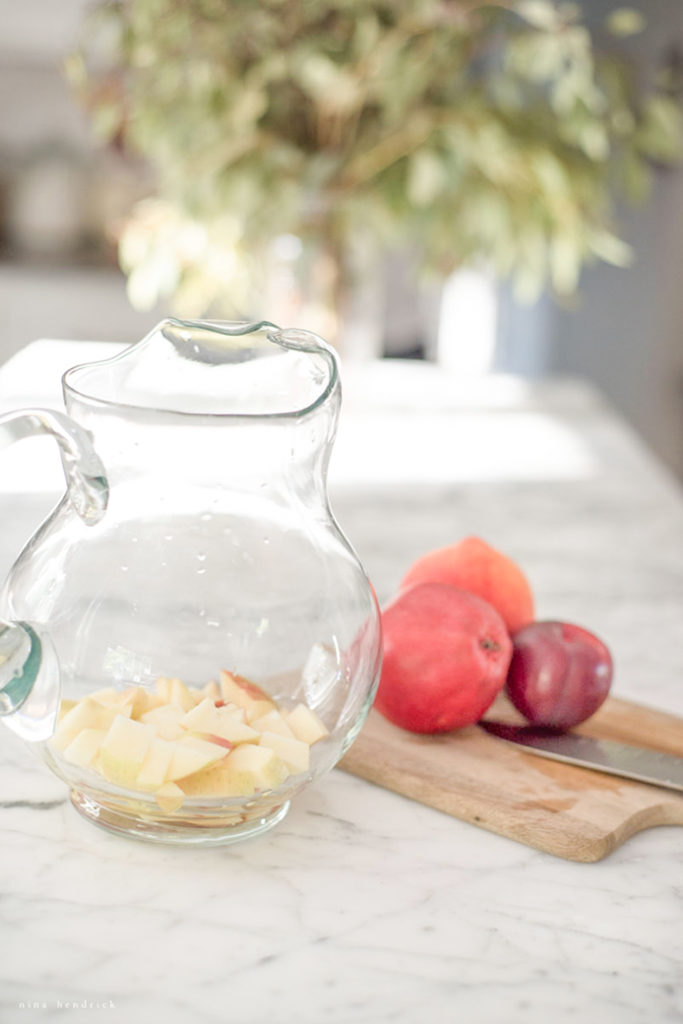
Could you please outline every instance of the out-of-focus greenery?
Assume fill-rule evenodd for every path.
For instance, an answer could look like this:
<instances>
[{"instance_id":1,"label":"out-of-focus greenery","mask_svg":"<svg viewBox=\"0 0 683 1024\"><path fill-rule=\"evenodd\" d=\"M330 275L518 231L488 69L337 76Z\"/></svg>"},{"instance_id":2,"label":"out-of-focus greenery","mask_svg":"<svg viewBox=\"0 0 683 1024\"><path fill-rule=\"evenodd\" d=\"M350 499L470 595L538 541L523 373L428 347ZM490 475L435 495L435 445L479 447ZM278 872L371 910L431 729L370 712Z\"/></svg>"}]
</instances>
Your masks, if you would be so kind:
<instances>
[{"instance_id":1,"label":"out-of-focus greenery","mask_svg":"<svg viewBox=\"0 0 683 1024\"><path fill-rule=\"evenodd\" d=\"M625 266L631 253L615 231L612 214L620 196L642 200L647 194L654 164L674 162L681 157L681 106L671 81L639 82L619 50L619 38L642 30L642 16L630 9L615 9L596 38L588 29L576 4L537 0L492 4L453 0L118 0L98 4L86 43L69 61L69 75L88 103L97 130L107 140L140 153L156 169L157 191L134 209L120 237L120 254L134 302L141 307L168 296L185 312L230 311L246 299L268 241L285 233L317 241L342 262L349 238L358 236L379 246L407 240L423 254L425 264L444 274L463 263L483 259L502 276L512 277L521 297L534 297L547 283L559 294L575 291L582 264L596 258Z\"/></svg>"}]
</instances>

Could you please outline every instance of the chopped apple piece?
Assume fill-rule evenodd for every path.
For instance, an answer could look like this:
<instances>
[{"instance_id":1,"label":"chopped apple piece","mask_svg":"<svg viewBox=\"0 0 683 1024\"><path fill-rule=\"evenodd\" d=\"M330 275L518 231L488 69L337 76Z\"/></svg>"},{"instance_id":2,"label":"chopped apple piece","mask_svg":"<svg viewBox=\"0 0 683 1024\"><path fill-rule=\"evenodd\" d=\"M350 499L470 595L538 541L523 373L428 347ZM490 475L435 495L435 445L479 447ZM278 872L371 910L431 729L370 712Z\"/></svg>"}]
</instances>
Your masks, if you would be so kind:
<instances>
[{"instance_id":1,"label":"chopped apple piece","mask_svg":"<svg viewBox=\"0 0 683 1024\"><path fill-rule=\"evenodd\" d=\"M294 732L285 721L280 712L276 710L272 710L265 715L251 720L251 727L261 732L274 732L292 739L295 738Z\"/></svg>"},{"instance_id":2,"label":"chopped apple piece","mask_svg":"<svg viewBox=\"0 0 683 1024\"><path fill-rule=\"evenodd\" d=\"M136 785L143 789L157 790L165 783L175 748L173 743L161 738L155 737L151 744L137 776Z\"/></svg>"},{"instance_id":3,"label":"chopped apple piece","mask_svg":"<svg viewBox=\"0 0 683 1024\"><path fill-rule=\"evenodd\" d=\"M163 812L171 813L179 809L182 805L186 796L175 782L166 782L157 790L154 796L156 802Z\"/></svg>"},{"instance_id":4,"label":"chopped apple piece","mask_svg":"<svg viewBox=\"0 0 683 1024\"><path fill-rule=\"evenodd\" d=\"M180 679L176 678L159 677L156 681L156 690L163 703L177 703L181 705L185 711L189 711L196 703L195 697ZM201 697L197 693L197 698L201 701Z\"/></svg>"},{"instance_id":5,"label":"chopped apple piece","mask_svg":"<svg viewBox=\"0 0 683 1024\"><path fill-rule=\"evenodd\" d=\"M60 703L58 714L58 721L60 722L69 710L70 711L74 707L77 702L74 700L63 698Z\"/></svg>"},{"instance_id":6,"label":"chopped apple piece","mask_svg":"<svg viewBox=\"0 0 683 1024\"><path fill-rule=\"evenodd\" d=\"M200 771L227 756L225 747L199 738L188 736L174 742L174 751L166 777L168 781L175 781Z\"/></svg>"},{"instance_id":7,"label":"chopped apple piece","mask_svg":"<svg viewBox=\"0 0 683 1024\"><path fill-rule=\"evenodd\" d=\"M205 698L202 702L185 715L181 724L188 730L214 734L233 743L258 741L258 733L252 728L243 723L240 716L236 717L229 708L217 708L209 698Z\"/></svg>"},{"instance_id":8,"label":"chopped apple piece","mask_svg":"<svg viewBox=\"0 0 683 1024\"><path fill-rule=\"evenodd\" d=\"M251 742L258 743L259 734L254 728L235 718L230 715L223 716L219 714L218 720L214 724L212 731L234 744L247 743Z\"/></svg>"},{"instance_id":9,"label":"chopped apple piece","mask_svg":"<svg viewBox=\"0 0 683 1024\"><path fill-rule=\"evenodd\" d=\"M156 679L155 686L157 694L164 703L170 703L170 693L171 679L161 676Z\"/></svg>"},{"instance_id":10,"label":"chopped apple piece","mask_svg":"<svg viewBox=\"0 0 683 1024\"><path fill-rule=\"evenodd\" d=\"M206 697L184 714L181 723L184 728L189 729L199 729L208 728L219 713L219 709L216 708L214 701Z\"/></svg>"},{"instance_id":11,"label":"chopped apple piece","mask_svg":"<svg viewBox=\"0 0 683 1024\"><path fill-rule=\"evenodd\" d=\"M223 699L244 708L247 721L250 722L254 718L260 717L277 707L273 699L268 696L260 687L244 677L222 670L220 674L220 682Z\"/></svg>"},{"instance_id":12,"label":"chopped apple piece","mask_svg":"<svg viewBox=\"0 0 683 1024\"><path fill-rule=\"evenodd\" d=\"M84 728L108 729L117 716L130 716L130 706L102 705L88 696L76 703L64 716L59 723L51 739L51 744L54 749L61 752L68 746Z\"/></svg>"},{"instance_id":13,"label":"chopped apple piece","mask_svg":"<svg viewBox=\"0 0 683 1024\"><path fill-rule=\"evenodd\" d=\"M228 758L180 780L178 784L186 796L214 797L249 796L254 793L254 780L252 772L240 772L228 766Z\"/></svg>"},{"instance_id":14,"label":"chopped apple piece","mask_svg":"<svg viewBox=\"0 0 683 1024\"><path fill-rule=\"evenodd\" d=\"M107 732L105 729L85 728L80 731L63 752L64 759L70 763L83 768L89 767L96 756L99 752Z\"/></svg>"},{"instance_id":15,"label":"chopped apple piece","mask_svg":"<svg viewBox=\"0 0 683 1024\"><path fill-rule=\"evenodd\" d=\"M263 789L276 788L289 774L286 764L270 748L249 744L244 744L235 748L228 758L226 763L232 768L239 771L250 771L254 777L254 789Z\"/></svg>"},{"instance_id":16,"label":"chopped apple piece","mask_svg":"<svg viewBox=\"0 0 683 1024\"><path fill-rule=\"evenodd\" d=\"M207 731L198 731L194 730L187 733L188 737L197 739L221 746L227 751L232 750L234 744L224 737Z\"/></svg>"},{"instance_id":17,"label":"chopped apple piece","mask_svg":"<svg viewBox=\"0 0 683 1024\"><path fill-rule=\"evenodd\" d=\"M198 691L202 698L207 697L215 703L215 701L221 700L222 696L220 688L215 680L212 680Z\"/></svg>"},{"instance_id":18,"label":"chopped apple piece","mask_svg":"<svg viewBox=\"0 0 683 1024\"><path fill-rule=\"evenodd\" d=\"M259 789L275 788L282 783L289 773L286 765L275 753L267 748L244 743L235 749L225 760L180 781L180 785L187 796L249 796Z\"/></svg>"},{"instance_id":19,"label":"chopped apple piece","mask_svg":"<svg viewBox=\"0 0 683 1024\"><path fill-rule=\"evenodd\" d=\"M285 713L285 720L292 730L296 738L310 745L329 735L329 731L314 711L301 702L291 711Z\"/></svg>"},{"instance_id":20,"label":"chopped apple piece","mask_svg":"<svg viewBox=\"0 0 683 1024\"><path fill-rule=\"evenodd\" d=\"M141 719L142 715L149 711L164 705L164 701L156 694L150 692L139 686L135 686L123 691L124 703L130 704L131 708L131 717L137 720Z\"/></svg>"},{"instance_id":21,"label":"chopped apple piece","mask_svg":"<svg viewBox=\"0 0 683 1024\"><path fill-rule=\"evenodd\" d=\"M234 721L245 723L246 719L245 709L231 702L221 702L216 704L217 710L219 710L224 718L228 717Z\"/></svg>"},{"instance_id":22,"label":"chopped apple piece","mask_svg":"<svg viewBox=\"0 0 683 1024\"><path fill-rule=\"evenodd\" d=\"M111 725L103 742L98 759L99 768L104 776L112 782L121 786L134 787L139 773L151 745L157 734L154 726L118 715Z\"/></svg>"},{"instance_id":23,"label":"chopped apple piece","mask_svg":"<svg viewBox=\"0 0 683 1024\"><path fill-rule=\"evenodd\" d=\"M194 697L180 679L174 678L170 680L169 697L169 703L177 703L181 705L186 712L196 705Z\"/></svg>"},{"instance_id":24,"label":"chopped apple piece","mask_svg":"<svg viewBox=\"0 0 683 1024\"><path fill-rule=\"evenodd\" d=\"M271 750L281 758L292 772L298 774L308 771L310 763L309 748L308 744L297 739L287 737L278 733L265 731L260 738L260 745Z\"/></svg>"},{"instance_id":25,"label":"chopped apple piece","mask_svg":"<svg viewBox=\"0 0 683 1024\"><path fill-rule=\"evenodd\" d=\"M173 740L182 736L184 732L181 723L186 711L178 704L165 704L141 715L140 719L143 723L155 726L161 739Z\"/></svg>"}]
</instances>

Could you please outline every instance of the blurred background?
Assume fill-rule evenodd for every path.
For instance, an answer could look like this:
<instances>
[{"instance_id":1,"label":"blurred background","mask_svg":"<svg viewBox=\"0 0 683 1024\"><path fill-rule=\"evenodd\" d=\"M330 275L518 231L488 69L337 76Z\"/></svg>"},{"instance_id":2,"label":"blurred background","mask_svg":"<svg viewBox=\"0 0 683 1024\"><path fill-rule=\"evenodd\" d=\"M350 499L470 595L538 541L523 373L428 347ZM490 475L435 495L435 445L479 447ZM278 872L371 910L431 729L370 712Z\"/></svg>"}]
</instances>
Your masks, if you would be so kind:
<instances>
[{"instance_id":1,"label":"blurred background","mask_svg":"<svg viewBox=\"0 0 683 1024\"><path fill-rule=\"evenodd\" d=\"M122 44L120 11L91 38L86 60L73 59L91 3L84 0L0 0L0 364L38 337L134 342L170 310L183 314L263 316L321 330L350 362L397 358L432 361L465 379L504 373L536 379L561 372L594 381L665 463L683 479L683 177L677 116L683 60L683 7L678 0L654 0L625 9L601 0L575 5L521 2L513 26L474 4L253 4L262 22L244 25L239 60L219 75L211 54L211 21L239 35L224 0L185 5L135 0L140 13ZM287 66L265 14L281 19L279 8L313 10L316 24L293 26L297 58ZM368 72L373 94L349 72L383 55L389 63ZM622 62L605 70L600 92L592 76L597 51ZM182 68L190 53L203 89L184 88ZM340 6L353 11L352 57L344 23L334 20ZM439 59L455 69L452 90L439 88ZM386 158L386 139L399 137L404 148ZM438 11L432 51L424 25ZM257 62L243 38L263 43ZM242 223L221 211L246 210ZM288 186L269 208L280 179ZM180 46L182 71L171 77ZM227 285L235 310L219 293ZM192 19L200 7L209 26ZM640 101L654 89L655 103ZM454 106L460 120L444 116Z\"/></svg>"}]
</instances>

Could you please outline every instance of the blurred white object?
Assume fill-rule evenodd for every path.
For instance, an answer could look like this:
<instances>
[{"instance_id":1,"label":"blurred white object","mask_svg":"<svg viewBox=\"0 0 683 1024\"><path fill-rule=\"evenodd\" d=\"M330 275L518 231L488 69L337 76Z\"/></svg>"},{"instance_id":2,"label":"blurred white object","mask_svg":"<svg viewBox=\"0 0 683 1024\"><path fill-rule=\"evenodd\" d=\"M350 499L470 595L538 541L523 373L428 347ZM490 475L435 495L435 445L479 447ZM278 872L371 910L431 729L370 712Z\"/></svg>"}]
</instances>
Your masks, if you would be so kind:
<instances>
[{"instance_id":1,"label":"blurred white object","mask_svg":"<svg viewBox=\"0 0 683 1024\"><path fill-rule=\"evenodd\" d=\"M437 346L437 362L446 369L467 376L478 376L491 371L496 342L498 301L496 287L493 275L484 269L461 269L451 275L444 286Z\"/></svg>"}]
</instances>

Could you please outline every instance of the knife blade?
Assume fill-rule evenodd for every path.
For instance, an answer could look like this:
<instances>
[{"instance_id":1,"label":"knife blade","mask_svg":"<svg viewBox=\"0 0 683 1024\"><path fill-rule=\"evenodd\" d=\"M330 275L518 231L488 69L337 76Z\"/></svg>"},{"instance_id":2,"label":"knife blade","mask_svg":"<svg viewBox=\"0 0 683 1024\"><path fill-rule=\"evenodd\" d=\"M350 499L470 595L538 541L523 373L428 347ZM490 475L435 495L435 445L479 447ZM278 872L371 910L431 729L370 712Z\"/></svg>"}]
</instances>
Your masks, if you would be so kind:
<instances>
[{"instance_id":1,"label":"knife blade","mask_svg":"<svg viewBox=\"0 0 683 1024\"><path fill-rule=\"evenodd\" d=\"M490 734L523 747L529 753L630 779L683 792L683 758L646 748L619 743L611 740L597 739L570 732L563 733L550 729L531 726L516 726L489 720L478 723Z\"/></svg>"}]
</instances>

